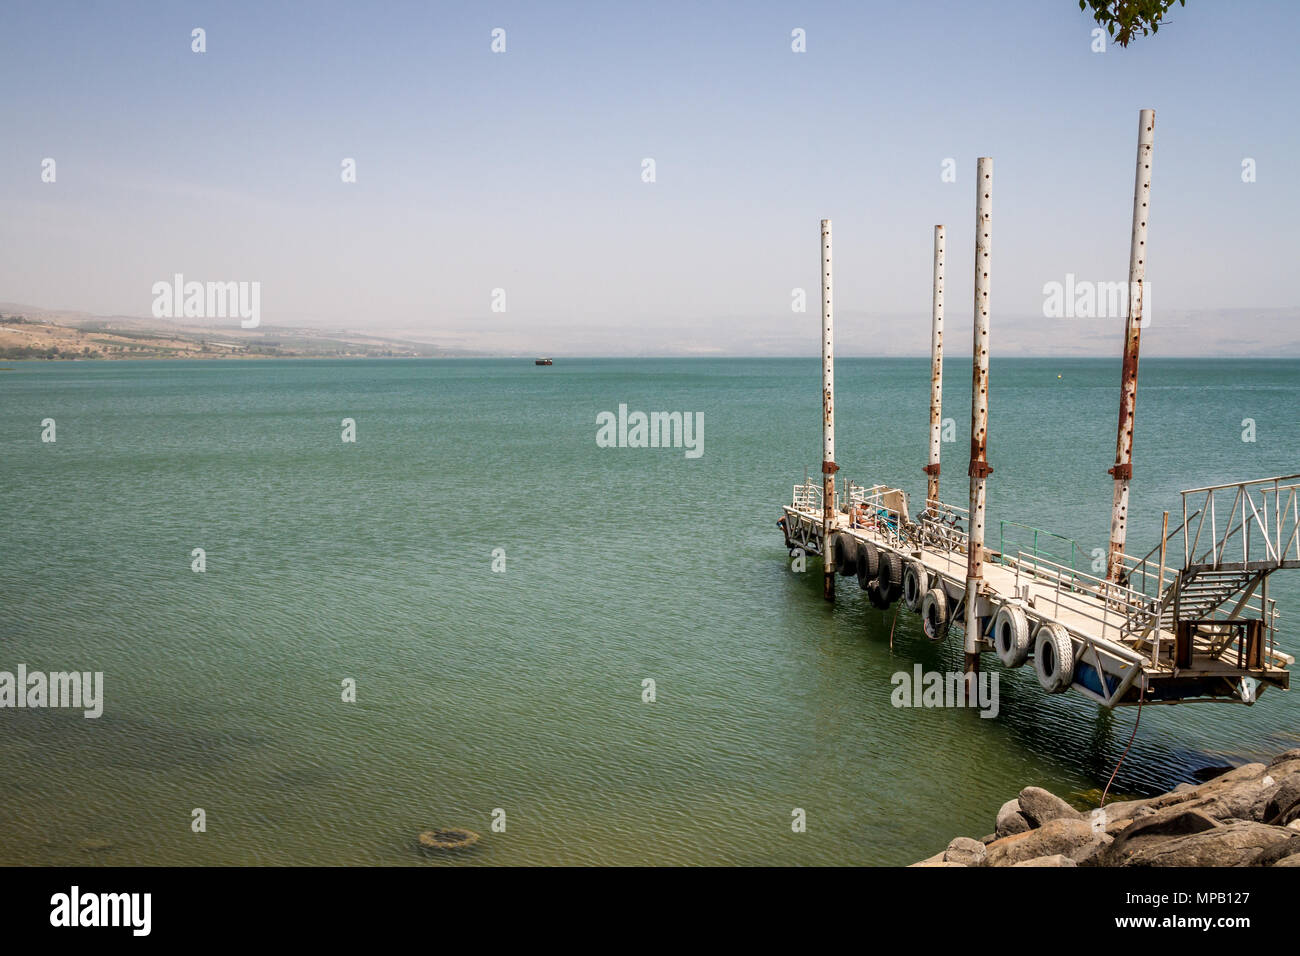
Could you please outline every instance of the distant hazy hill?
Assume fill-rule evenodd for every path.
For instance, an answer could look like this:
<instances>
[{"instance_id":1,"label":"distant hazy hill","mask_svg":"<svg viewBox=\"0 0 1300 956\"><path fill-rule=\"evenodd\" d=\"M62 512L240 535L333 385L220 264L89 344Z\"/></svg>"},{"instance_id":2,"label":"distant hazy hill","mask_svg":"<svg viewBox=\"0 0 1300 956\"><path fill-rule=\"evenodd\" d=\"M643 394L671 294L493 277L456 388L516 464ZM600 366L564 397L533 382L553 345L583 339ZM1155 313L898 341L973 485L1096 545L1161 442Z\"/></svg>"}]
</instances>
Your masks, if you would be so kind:
<instances>
[{"instance_id":1,"label":"distant hazy hill","mask_svg":"<svg viewBox=\"0 0 1300 956\"><path fill-rule=\"evenodd\" d=\"M7 360L29 358L53 359L339 357L445 357L474 354L468 350L443 348L436 345L356 332L263 326L244 330L235 320L218 325L184 324L169 320L123 316L99 316L82 312L50 310L13 303L0 303L0 358Z\"/></svg>"}]
</instances>

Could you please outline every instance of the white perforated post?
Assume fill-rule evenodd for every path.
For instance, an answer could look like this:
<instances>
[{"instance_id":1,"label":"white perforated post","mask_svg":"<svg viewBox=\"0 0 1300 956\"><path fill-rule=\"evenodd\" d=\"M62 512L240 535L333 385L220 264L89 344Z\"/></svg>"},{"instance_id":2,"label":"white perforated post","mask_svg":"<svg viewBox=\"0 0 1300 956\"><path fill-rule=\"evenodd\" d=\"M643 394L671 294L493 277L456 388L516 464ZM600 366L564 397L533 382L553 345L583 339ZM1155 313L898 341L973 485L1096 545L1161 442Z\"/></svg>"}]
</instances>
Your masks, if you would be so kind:
<instances>
[{"instance_id":1,"label":"white perforated post","mask_svg":"<svg viewBox=\"0 0 1300 956\"><path fill-rule=\"evenodd\" d=\"M945 237L943 225L935 225L934 230L931 360L930 428L928 464L925 469L927 476L927 488L926 507L932 509L937 507L939 496L942 414L942 342L944 311L943 284L944 278L944 251Z\"/></svg>"},{"instance_id":2,"label":"white perforated post","mask_svg":"<svg viewBox=\"0 0 1300 956\"><path fill-rule=\"evenodd\" d=\"M965 602L965 669L969 674L978 671L981 633L979 612L979 597L983 574L986 481L992 470L987 461L990 305L992 158L982 157L977 161L977 207L975 255L973 363L972 383L969 515L969 539Z\"/></svg>"},{"instance_id":3,"label":"white perforated post","mask_svg":"<svg viewBox=\"0 0 1300 956\"><path fill-rule=\"evenodd\" d=\"M1132 459L1141 328L1144 302L1147 229L1149 206L1154 123L1154 110L1140 110L1129 268L1128 305L1121 377L1121 388L1115 464L1109 471L1114 480L1110 541L1107 568L1107 580L1118 581L1123 572L1123 555L1126 539L1129 492L1132 473Z\"/></svg>"},{"instance_id":4,"label":"white perforated post","mask_svg":"<svg viewBox=\"0 0 1300 956\"><path fill-rule=\"evenodd\" d=\"M831 541L835 507L835 473L838 469L835 463L834 430L833 298L832 291L831 240L831 220L821 220L822 336L821 352L822 356L823 474L823 545L824 595L829 601L834 599L834 552Z\"/></svg>"}]
</instances>

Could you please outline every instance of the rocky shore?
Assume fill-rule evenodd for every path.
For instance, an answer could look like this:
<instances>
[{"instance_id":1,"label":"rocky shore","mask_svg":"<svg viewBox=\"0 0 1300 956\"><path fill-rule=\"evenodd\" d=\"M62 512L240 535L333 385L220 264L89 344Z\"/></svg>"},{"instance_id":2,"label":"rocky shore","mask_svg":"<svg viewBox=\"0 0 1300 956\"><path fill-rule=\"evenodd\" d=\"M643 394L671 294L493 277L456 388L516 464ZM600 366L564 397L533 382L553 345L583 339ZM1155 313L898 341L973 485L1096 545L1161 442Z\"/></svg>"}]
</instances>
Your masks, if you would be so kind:
<instances>
[{"instance_id":1,"label":"rocky shore","mask_svg":"<svg viewBox=\"0 0 1300 956\"><path fill-rule=\"evenodd\" d=\"M1087 866L1177 867L1182 866L1269 866L1300 867L1300 749L1291 749L1267 763L1249 763L1198 785L1182 784L1165 794L1147 799L1108 803L1104 808L1080 810L1046 790L1031 785L1003 805L997 814L995 832L980 839L957 837L941 853L911 865L919 867L992 866L1070 867Z\"/></svg>"}]
</instances>

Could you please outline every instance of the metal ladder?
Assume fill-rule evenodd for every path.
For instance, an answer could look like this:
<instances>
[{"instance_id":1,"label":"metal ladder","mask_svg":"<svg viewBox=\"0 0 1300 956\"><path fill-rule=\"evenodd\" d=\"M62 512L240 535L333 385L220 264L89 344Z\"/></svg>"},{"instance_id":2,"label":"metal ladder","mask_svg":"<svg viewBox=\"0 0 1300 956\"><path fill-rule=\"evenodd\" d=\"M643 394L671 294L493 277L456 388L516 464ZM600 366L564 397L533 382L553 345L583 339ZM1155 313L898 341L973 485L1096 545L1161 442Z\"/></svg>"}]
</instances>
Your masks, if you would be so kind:
<instances>
[{"instance_id":1,"label":"metal ladder","mask_svg":"<svg viewBox=\"0 0 1300 956\"><path fill-rule=\"evenodd\" d=\"M1247 592L1226 619L1231 619L1243 611L1267 572L1204 569L1197 567L1181 570L1170 587L1177 590L1175 597L1163 607L1160 619L1161 627L1172 631L1178 620L1207 620L1243 592Z\"/></svg>"}]
</instances>

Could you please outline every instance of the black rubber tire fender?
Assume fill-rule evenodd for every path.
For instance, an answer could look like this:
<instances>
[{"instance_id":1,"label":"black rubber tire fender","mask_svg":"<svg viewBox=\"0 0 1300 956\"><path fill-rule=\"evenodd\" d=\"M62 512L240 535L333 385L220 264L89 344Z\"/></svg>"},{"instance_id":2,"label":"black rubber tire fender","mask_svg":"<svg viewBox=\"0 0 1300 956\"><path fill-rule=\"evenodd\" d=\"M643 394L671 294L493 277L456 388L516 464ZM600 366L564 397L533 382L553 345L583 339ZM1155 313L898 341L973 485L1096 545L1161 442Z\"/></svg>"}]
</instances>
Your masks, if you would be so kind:
<instances>
[{"instance_id":1,"label":"black rubber tire fender","mask_svg":"<svg viewBox=\"0 0 1300 956\"><path fill-rule=\"evenodd\" d=\"M904 605L909 611L918 612L925 594L929 587L929 576L927 570L919 561L913 559L906 562L903 573L902 598Z\"/></svg>"},{"instance_id":2,"label":"black rubber tire fender","mask_svg":"<svg viewBox=\"0 0 1300 956\"><path fill-rule=\"evenodd\" d=\"M871 582L875 580L878 570L879 558L877 548L869 541L860 542L857 555L857 571L858 583L863 590L867 589Z\"/></svg>"},{"instance_id":3,"label":"black rubber tire fender","mask_svg":"<svg viewBox=\"0 0 1300 956\"><path fill-rule=\"evenodd\" d=\"M1023 609L1016 604L1002 604L995 614L992 628L994 645L997 655L1005 667L1014 668L1022 666L1028 659L1031 650L1030 627Z\"/></svg>"},{"instance_id":4,"label":"black rubber tire fender","mask_svg":"<svg viewBox=\"0 0 1300 956\"><path fill-rule=\"evenodd\" d=\"M1073 682L1074 668L1074 647L1065 627L1056 622L1045 622L1038 627L1035 636L1035 668L1040 684L1048 693L1061 693L1069 689Z\"/></svg>"},{"instance_id":5,"label":"black rubber tire fender","mask_svg":"<svg viewBox=\"0 0 1300 956\"><path fill-rule=\"evenodd\" d=\"M936 643L944 640L948 634L950 621L947 596L942 587L932 587L925 594L921 603L922 628L927 638Z\"/></svg>"},{"instance_id":6,"label":"black rubber tire fender","mask_svg":"<svg viewBox=\"0 0 1300 956\"><path fill-rule=\"evenodd\" d=\"M834 537L834 556L835 568L840 575L846 577L856 574L857 564L857 543L855 539L841 532Z\"/></svg>"},{"instance_id":7,"label":"black rubber tire fender","mask_svg":"<svg viewBox=\"0 0 1300 956\"><path fill-rule=\"evenodd\" d=\"M902 585L902 563L897 553L890 551L881 551L879 555L879 568L876 579L878 587L885 598L891 603L900 596Z\"/></svg>"}]
</instances>

